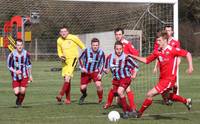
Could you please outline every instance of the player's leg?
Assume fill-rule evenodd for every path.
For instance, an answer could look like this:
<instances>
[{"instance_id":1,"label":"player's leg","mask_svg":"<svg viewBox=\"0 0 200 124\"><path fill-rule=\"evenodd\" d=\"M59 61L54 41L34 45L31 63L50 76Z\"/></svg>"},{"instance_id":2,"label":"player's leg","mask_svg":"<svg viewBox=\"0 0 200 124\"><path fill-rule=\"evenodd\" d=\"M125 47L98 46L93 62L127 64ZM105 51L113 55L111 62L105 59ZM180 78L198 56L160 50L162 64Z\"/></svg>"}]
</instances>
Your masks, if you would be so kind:
<instances>
[{"instance_id":1,"label":"player's leg","mask_svg":"<svg viewBox=\"0 0 200 124\"><path fill-rule=\"evenodd\" d=\"M12 83L12 87L15 95L16 97L16 107L20 107L19 99L20 91L20 82L16 81L13 81Z\"/></svg>"},{"instance_id":2,"label":"player's leg","mask_svg":"<svg viewBox=\"0 0 200 124\"><path fill-rule=\"evenodd\" d=\"M20 87L19 101L19 103L21 106L24 100L26 91L26 87Z\"/></svg>"},{"instance_id":3,"label":"player's leg","mask_svg":"<svg viewBox=\"0 0 200 124\"><path fill-rule=\"evenodd\" d=\"M80 91L82 94L79 100L79 104L82 105L84 101L87 96L87 90L88 82L89 84L91 77L90 79L90 74L82 73L81 74L80 88Z\"/></svg>"},{"instance_id":4,"label":"player's leg","mask_svg":"<svg viewBox=\"0 0 200 124\"><path fill-rule=\"evenodd\" d=\"M98 103L101 103L102 102L103 94L103 87L101 81L95 81L95 85L97 90L98 99L99 97Z\"/></svg>"},{"instance_id":5,"label":"player's leg","mask_svg":"<svg viewBox=\"0 0 200 124\"><path fill-rule=\"evenodd\" d=\"M113 88L112 87L109 91L108 96L106 103L103 107L105 109L109 108L112 104L112 103L114 96Z\"/></svg>"},{"instance_id":6,"label":"player's leg","mask_svg":"<svg viewBox=\"0 0 200 124\"><path fill-rule=\"evenodd\" d=\"M64 77L64 82L61 88L60 89L59 94L56 98L58 102L62 102L62 98L64 95L66 91L66 88L67 90L70 84L69 82L65 80L67 77Z\"/></svg>"},{"instance_id":7,"label":"player's leg","mask_svg":"<svg viewBox=\"0 0 200 124\"><path fill-rule=\"evenodd\" d=\"M185 98L181 96L177 95L174 93L169 93L169 98L170 100L180 102L186 105L187 109L190 110L192 106L192 99L190 98Z\"/></svg>"},{"instance_id":8,"label":"player's leg","mask_svg":"<svg viewBox=\"0 0 200 124\"><path fill-rule=\"evenodd\" d=\"M81 105L85 102L84 101L87 96L87 84L81 84L80 89L80 90L82 94L79 100L79 105Z\"/></svg>"},{"instance_id":9,"label":"player's leg","mask_svg":"<svg viewBox=\"0 0 200 124\"><path fill-rule=\"evenodd\" d=\"M66 87L65 92L66 97L65 102L66 104L70 104L71 102L70 96L71 86L71 77L69 76L65 76L64 80L65 78L65 83Z\"/></svg>"},{"instance_id":10,"label":"player's leg","mask_svg":"<svg viewBox=\"0 0 200 124\"><path fill-rule=\"evenodd\" d=\"M131 90L130 85L126 90L126 92L129 102L130 107L134 110L136 110L136 106L134 100L134 92Z\"/></svg>"},{"instance_id":11,"label":"player's leg","mask_svg":"<svg viewBox=\"0 0 200 124\"><path fill-rule=\"evenodd\" d=\"M18 87L14 87L13 90L16 97L16 107L20 107L19 97L20 95L20 88Z\"/></svg>"},{"instance_id":12,"label":"player's leg","mask_svg":"<svg viewBox=\"0 0 200 124\"><path fill-rule=\"evenodd\" d=\"M28 78L25 78L21 81L20 85L20 89L19 93L20 92L19 96L19 100L20 106L23 102L25 97L26 89L28 85Z\"/></svg>"},{"instance_id":13,"label":"player's leg","mask_svg":"<svg viewBox=\"0 0 200 124\"><path fill-rule=\"evenodd\" d=\"M143 103L139 111L138 112L138 118L141 117L145 110L152 104L153 98L154 96L158 94L158 90L157 92L156 88L154 88L149 91L148 92L146 96L146 98Z\"/></svg>"}]
</instances>

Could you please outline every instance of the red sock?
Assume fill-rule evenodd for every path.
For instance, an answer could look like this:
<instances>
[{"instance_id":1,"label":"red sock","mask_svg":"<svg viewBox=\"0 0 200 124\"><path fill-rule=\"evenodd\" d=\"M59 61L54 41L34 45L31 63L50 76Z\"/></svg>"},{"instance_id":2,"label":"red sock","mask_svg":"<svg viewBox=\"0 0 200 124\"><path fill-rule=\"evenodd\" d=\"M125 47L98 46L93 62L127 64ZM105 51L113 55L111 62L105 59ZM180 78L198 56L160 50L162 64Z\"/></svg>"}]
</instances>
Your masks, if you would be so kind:
<instances>
[{"instance_id":1,"label":"red sock","mask_svg":"<svg viewBox=\"0 0 200 124\"><path fill-rule=\"evenodd\" d=\"M127 111L131 111L131 109L129 105L128 105L126 101L126 97L124 97L120 98L120 99L123 111L126 112Z\"/></svg>"},{"instance_id":2,"label":"red sock","mask_svg":"<svg viewBox=\"0 0 200 124\"><path fill-rule=\"evenodd\" d=\"M20 92L19 96L19 100L20 104L22 103L25 97L25 94L21 94Z\"/></svg>"},{"instance_id":3,"label":"red sock","mask_svg":"<svg viewBox=\"0 0 200 124\"><path fill-rule=\"evenodd\" d=\"M173 93L177 94L177 86L174 86L173 89Z\"/></svg>"},{"instance_id":4,"label":"red sock","mask_svg":"<svg viewBox=\"0 0 200 124\"><path fill-rule=\"evenodd\" d=\"M99 100L102 100L103 96L103 89L98 91L97 89L97 93Z\"/></svg>"},{"instance_id":5,"label":"red sock","mask_svg":"<svg viewBox=\"0 0 200 124\"><path fill-rule=\"evenodd\" d=\"M187 104L187 99L178 95L174 94L176 93L171 93L170 92L169 97L171 100L180 102L185 104L186 102Z\"/></svg>"},{"instance_id":6,"label":"red sock","mask_svg":"<svg viewBox=\"0 0 200 124\"><path fill-rule=\"evenodd\" d=\"M107 104L111 105L114 97L114 94L112 89L111 88L108 94L107 103Z\"/></svg>"},{"instance_id":7,"label":"red sock","mask_svg":"<svg viewBox=\"0 0 200 124\"><path fill-rule=\"evenodd\" d=\"M65 92L68 87L69 82L64 82L64 83L61 89L59 94L62 96L64 96Z\"/></svg>"},{"instance_id":8,"label":"red sock","mask_svg":"<svg viewBox=\"0 0 200 124\"><path fill-rule=\"evenodd\" d=\"M169 100L168 99L166 95L166 93L162 93L161 95L165 103Z\"/></svg>"},{"instance_id":9,"label":"red sock","mask_svg":"<svg viewBox=\"0 0 200 124\"><path fill-rule=\"evenodd\" d=\"M70 83L66 83L66 88L65 92L66 96L66 99L70 101L70 95L71 87L71 83L69 82Z\"/></svg>"},{"instance_id":10,"label":"red sock","mask_svg":"<svg viewBox=\"0 0 200 124\"><path fill-rule=\"evenodd\" d=\"M146 98L142 105L142 106L139 111L141 113L143 113L152 103L152 99L150 99Z\"/></svg>"},{"instance_id":11,"label":"red sock","mask_svg":"<svg viewBox=\"0 0 200 124\"><path fill-rule=\"evenodd\" d=\"M134 110L136 110L136 106L134 102L134 95L133 91L129 91L128 93L127 91L127 95L129 102L130 107Z\"/></svg>"}]
</instances>

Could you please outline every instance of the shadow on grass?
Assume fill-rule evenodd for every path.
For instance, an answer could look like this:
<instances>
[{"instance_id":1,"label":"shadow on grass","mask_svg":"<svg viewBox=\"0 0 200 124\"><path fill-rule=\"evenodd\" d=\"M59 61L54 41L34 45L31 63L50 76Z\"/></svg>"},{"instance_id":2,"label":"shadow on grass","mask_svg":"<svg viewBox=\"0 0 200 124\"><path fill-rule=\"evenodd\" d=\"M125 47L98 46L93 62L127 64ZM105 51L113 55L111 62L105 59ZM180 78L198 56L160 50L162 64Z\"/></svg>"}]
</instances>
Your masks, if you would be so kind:
<instances>
[{"instance_id":1,"label":"shadow on grass","mask_svg":"<svg viewBox=\"0 0 200 124\"><path fill-rule=\"evenodd\" d=\"M180 117L170 116L156 115L147 115L149 116L144 116L140 118L129 118L131 119L140 121L138 120L190 120L188 118L184 117Z\"/></svg>"}]
</instances>

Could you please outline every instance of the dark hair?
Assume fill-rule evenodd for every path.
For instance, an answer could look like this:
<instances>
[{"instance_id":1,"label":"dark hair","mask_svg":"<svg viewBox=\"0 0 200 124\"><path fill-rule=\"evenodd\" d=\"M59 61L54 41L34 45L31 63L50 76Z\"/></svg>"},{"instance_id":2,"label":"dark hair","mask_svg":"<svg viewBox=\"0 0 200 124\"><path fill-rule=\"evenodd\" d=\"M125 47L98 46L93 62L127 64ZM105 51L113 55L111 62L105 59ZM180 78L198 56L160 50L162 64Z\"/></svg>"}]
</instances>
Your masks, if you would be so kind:
<instances>
[{"instance_id":1,"label":"dark hair","mask_svg":"<svg viewBox=\"0 0 200 124\"><path fill-rule=\"evenodd\" d=\"M124 34L124 29L118 27L118 28L115 29L114 32L115 33L119 31L122 31L122 34Z\"/></svg>"},{"instance_id":2,"label":"dark hair","mask_svg":"<svg viewBox=\"0 0 200 124\"><path fill-rule=\"evenodd\" d=\"M23 44L23 41L21 39L17 39L16 42L16 43L19 42Z\"/></svg>"},{"instance_id":3,"label":"dark hair","mask_svg":"<svg viewBox=\"0 0 200 124\"><path fill-rule=\"evenodd\" d=\"M114 45L114 49L116 46L117 45L121 45L123 48L123 44L119 41L116 41Z\"/></svg>"},{"instance_id":4,"label":"dark hair","mask_svg":"<svg viewBox=\"0 0 200 124\"><path fill-rule=\"evenodd\" d=\"M91 41L91 45L93 42L97 42L100 43L99 39L95 38L94 37Z\"/></svg>"},{"instance_id":5,"label":"dark hair","mask_svg":"<svg viewBox=\"0 0 200 124\"><path fill-rule=\"evenodd\" d=\"M167 39L168 41L168 35L167 31L163 30L162 30L160 34L159 33L158 38L161 37L164 39Z\"/></svg>"},{"instance_id":6,"label":"dark hair","mask_svg":"<svg viewBox=\"0 0 200 124\"><path fill-rule=\"evenodd\" d=\"M68 26L64 25L63 24L60 28L60 30L66 28L68 31Z\"/></svg>"},{"instance_id":7,"label":"dark hair","mask_svg":"<svg viewBox=\"0 0 200 124\"><path fill-rule=\"evenodd\" d=\"M173 32L173 26L171 25L166 25L165 24L164 29L169 28L171 28Z\"/></svg>"}]
</instances>

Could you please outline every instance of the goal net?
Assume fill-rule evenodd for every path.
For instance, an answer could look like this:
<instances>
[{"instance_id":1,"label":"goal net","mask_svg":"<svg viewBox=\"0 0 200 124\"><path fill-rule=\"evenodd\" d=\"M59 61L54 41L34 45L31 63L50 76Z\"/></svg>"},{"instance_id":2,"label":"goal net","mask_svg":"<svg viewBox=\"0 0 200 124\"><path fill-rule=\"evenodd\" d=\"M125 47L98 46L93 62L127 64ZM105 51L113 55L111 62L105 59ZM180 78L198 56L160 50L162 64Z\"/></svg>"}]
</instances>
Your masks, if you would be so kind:
<instances>
[{"instance_id":1,"label":"goal net","mask_svg":"<svg viewBox=\"0 0 200 124\"><path fill-rule=\"evenodd\" d=\"M29 16L31 12L37 12L39 19L38 23L32 24L30 28L32 32L32 41L24 44L27 49L31 52L33 60L37 60L38 63L43 61L47 61L52 62L47 65L40 64L39 66L35 65L35 68L39 68L47 66L46 69L54 67L60 67L60 63L57 62L58 58L56 52L57 54L56 44L56 40L58 36L59 27L66 25L68 26L71 33L79 35L83 40L83 41L88 47L92 36L100 38L101 43L101 47L106 51L106 55L110 53L113 47L115 40L113 39L114 34L113 30L118 27L124 28L126 31L126 38L130 40L139 51L142 56L146 56L152 52L157 31L161 29L166 25L170 25L175 27L175 32L177 32L177 26L175 22L174 11L174 5L173 0L160 0L161 3L158 2L159 0L155 4L155 0L144 1L140 0L138 3L130 0L114 0L114 2L107 0L94 1L90 0L86 1L82 0L78 1L58 0L21 0L13 1L1 0L0 3L0 18L1 30L4 22L14 15ZM140 63L140 70L136 80L134 80L132 86L135 92L137 98L139 96L143 96L147 91L155 85L157 79L157 75L152 74L154 64L146 65ZM0 54L2 59L5 54L4 54L3 49Z\"/></svg>"}]
</instances>

